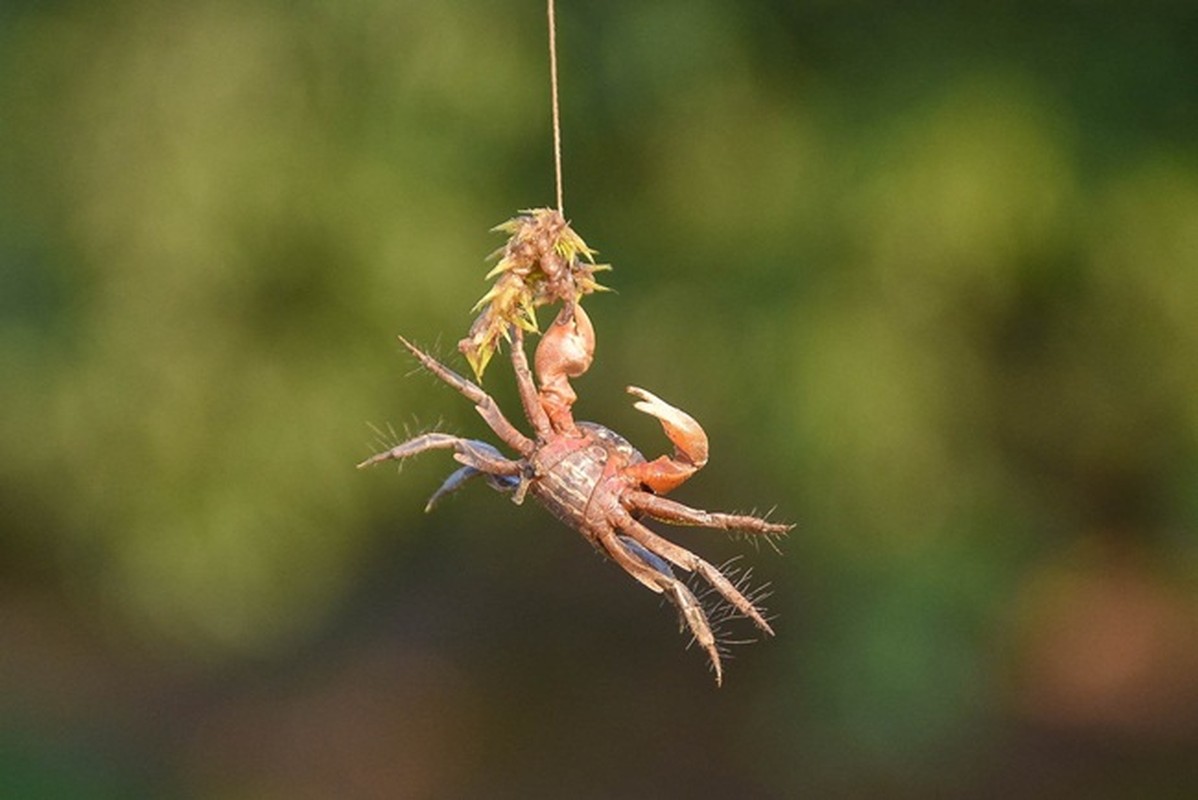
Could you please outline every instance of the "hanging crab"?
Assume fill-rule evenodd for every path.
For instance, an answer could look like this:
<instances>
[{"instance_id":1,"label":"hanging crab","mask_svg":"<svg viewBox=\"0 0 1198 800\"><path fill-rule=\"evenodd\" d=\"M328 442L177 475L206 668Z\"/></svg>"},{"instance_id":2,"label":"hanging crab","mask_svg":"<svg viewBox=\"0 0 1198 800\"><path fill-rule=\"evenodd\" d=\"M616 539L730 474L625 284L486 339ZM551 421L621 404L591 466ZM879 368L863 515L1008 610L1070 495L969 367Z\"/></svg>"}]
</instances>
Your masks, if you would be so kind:
<instances>
[{"instance_id":1,"label":"hanging crab","mask_svg":"<svg viewBox=\"0 0 1198 800\"><path fill-rule=\"evenodd\" d=\"M737 583L703 558L651 531L640 519L649 517L668 523L768 535L780 535L792 528L754 516L703 511L663 497L704 466L708 458L708 438L694 418L641 388L628 386L635 408L658 419L675 452L649 461L620 435L599 424L574 420L571 409L576 396L568 381L586 371L593 358L595 335L588 316L576 302L567 302L541 340L534 355L535 382L524 351L522 327L512 324L505 332L511 341L510 356L525 416L535 435L530 438L516 428L484 390L401 337L403 343L427 370L465 396L503 443L518 455L509 459L491 444L438 432L426 433L378 453L359 464L359 469L390 460L402 460L433 449L451 450L462 466L450 475L430 499L426 510L473 478L482 477L496 490L510 492L519 504L528 494L650 590L665 596L676 606L683 622L710 660L718 686L722 681L721 651L708 614L690 588L675 575L671 566L699 575L727 604L733 614L749 618L763 633L774 635L765 617Z\"/></svg>"}]
</instances>

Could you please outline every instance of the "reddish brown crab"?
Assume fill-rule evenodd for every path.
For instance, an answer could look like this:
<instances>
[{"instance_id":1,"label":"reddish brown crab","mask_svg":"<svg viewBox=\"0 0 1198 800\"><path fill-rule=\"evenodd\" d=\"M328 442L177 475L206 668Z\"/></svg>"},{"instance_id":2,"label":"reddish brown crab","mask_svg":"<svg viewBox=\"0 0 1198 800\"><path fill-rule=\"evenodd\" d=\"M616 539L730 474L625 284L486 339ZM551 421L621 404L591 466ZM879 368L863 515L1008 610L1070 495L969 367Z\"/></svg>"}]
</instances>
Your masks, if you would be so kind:
<instances>
[{"instance_id":1,"label":"reddish brown crab","mask_svg":"<svg viewBox=\"0 0 1198 800\"><path fill-rule=\"evenodd\" d=\"M644 585L669 599L711 661L718 685L722 680L720 650L707 615L693 592L675 576L669 564L699 575L742 616L770 636L774 632L754 603L719 569L690 551L659 536L639 521L643 515L670 523L769 535L786 533L791 527L757 517L699 510L660 496L679 486L708 461L708 436L692 417L641 388L627 387L637 401L633 407L658 419L676 451L649 462L621 436L597 423L575 422L570 409L577 397L567 381L587 371L593 356L595 333L580 305L566 305L535 350L536 383L531 375L519 326L512 328L511 358L523 409L536 438L525 437L505 416L487 392L402 338L403 343L425 368L469 399L489 426L520 457L510 460L488 443L440 433L425 433L377 454L357 466L364 467L394 459L401 460L432 449L453 449L455 460L465 465L452 473L430 499L426 509L473 477L483 477L496 490L512 492L518 504L529 494Z\"/></svg>"}]
</instances>

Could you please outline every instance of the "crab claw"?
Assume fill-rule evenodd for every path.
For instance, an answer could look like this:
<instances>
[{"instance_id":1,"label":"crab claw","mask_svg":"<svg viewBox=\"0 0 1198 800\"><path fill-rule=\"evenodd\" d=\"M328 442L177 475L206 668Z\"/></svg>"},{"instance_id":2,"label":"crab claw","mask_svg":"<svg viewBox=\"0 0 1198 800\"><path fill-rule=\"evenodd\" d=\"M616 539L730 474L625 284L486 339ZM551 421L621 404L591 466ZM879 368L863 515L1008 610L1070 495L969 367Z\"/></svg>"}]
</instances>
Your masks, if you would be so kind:
<instances>
[{"instance_id":1,"label":"crab claw","mask_svg":"<svg viewBox=\"0 0 1198 800\"><path fill-rule=\"evenodd\" d=\"M669 404L646 390L630 385L626 391L639 399L634 404L634 408L659 420L667 437L675 447L674 458L663 456L653 461L627 467L626 472L659 494L667 493L688 479L707 462L709 445L707 435L697 421L687 413Z\"/></svg>"},{"instance_id":2,"label":"crab claw","mask_svg":"<svg viewBox=\"0 0 1198 800\"><path fill-rule=\"evenodd\" d=\"M534 354L534 367L541 386L540 393L541 402L555 431L569 435L577 435L571 409L578 396L568 382L570 378L577 378L586 372L593 360L595 345L595 333L589 318L580 305L574 303L563 308L543 337Z\"/></svg>"},{"instance_id":3,"label":"crab claw","mask_svg":"<svg viewBox=\"0 0 1198 800\"><path fill-rule=\"evenodd\" d=\"M708 459L708 439L706 433L695 419L685 412L671 405L644 389L629 385L626 392L640 399L634 403L634 408L659 420L666 435L676 448L676 458L698 469L705 465Z\"/></svg>"}]
</instances>

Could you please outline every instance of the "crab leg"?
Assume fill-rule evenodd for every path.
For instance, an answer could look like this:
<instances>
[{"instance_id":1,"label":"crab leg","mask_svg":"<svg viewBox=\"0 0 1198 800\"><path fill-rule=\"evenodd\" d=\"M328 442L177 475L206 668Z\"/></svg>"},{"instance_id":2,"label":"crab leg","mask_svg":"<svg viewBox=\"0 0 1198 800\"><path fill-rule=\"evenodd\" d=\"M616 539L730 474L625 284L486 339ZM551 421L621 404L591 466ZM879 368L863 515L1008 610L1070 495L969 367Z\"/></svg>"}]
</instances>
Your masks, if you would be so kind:
<instances>
[{"instance_id":1,"label":"crab leg","mask_svg":"<svg viewBox=\"0 0 1198 800\"><path fill-rule=\"evenodd\" d=\"M752 603L713 565L691 552L661 537L637 521L622 508L614 512L616 525L650 551L683 569L697 573L705 580L742 614L753 621L763 632L774 636L772 628Z\"/></svg>"},{"instance_id":2,"label":"crab leg","mask_svg":"<svg viewBox=\"0 0 1198 800\"><path fill-rule=\"evenodd\" d=\"M533 427L538 440L543 442L553 435L553 430L548 416L540 400L539 394L531 373L524 347L523 330L518 326L513 326L513 340L511 344L511 359L521 400L526 416Z\"/></svg>"},{"instance_id":3,"label":"crab leg","mask_svg":"<svg viewBox=\"0 0 1198 800\"><path fill-rule=\"evenodd\" d=\"M645 586L656 593L663 594L676 606L682 618L697 642L707 654L714 668L717 686L722 684L722 666L714 635L699 601L683 582L648 565L634 554L610 526L603 525L597 532L597 538L604 551L621 567Z\"/></svg>"},{"instance_id":4,"label":"crab leg","mask_svg":"<svg viewBox=\"0 0 1198 800\"><path fill-rule=\"evenodd\" d=\"M795 526L787 524L772 523L755 516L712 512L696 509L676 501L646 492L638 491L627 491L623 496L634 508L664 522L680 525L700 526L714 529L739 531L764 534L784 534Z\"/></svg>"},{"instance_id":5,"label":"crab leg","mask_svg":"<svg viewBox=\"0 0 1198 800\"><path fill-rule=\"evenodd\" d=\"M630 537L618 534L618 539L625 548L630 551L632 555L655 570L671 578L676 577L670 565L663 559L648 550Z\"/></svg>"},{"instance_id":6,"label":"crab leg","mask_svg":"<svg viewBox=\"0 0 1198 800\"><path fill-rule=\"evenodd\" d=\"M424 509L426 513L430 513L441 498L458 490L469 480L485 474L472 467L464 466L451 473L437 490L429 498Z\"/></svg>"},{"instance_id":7,"label":"crab leg","mask_svg":"<svg viewBox=\"0 0 1198 800\"><path fill-rule=\"evenodd\" d=\"M356 466L360 469L388 460L402 460L430 450L439 449L450 449L455 451L454 459L483 473L504 476L514 476L522 474L522 466L519 462L506 459L489 444L441 433L427 433L416 437L370 457Z\"/></svg>"},{"instance_id":8,"label":"crab leg","mask_svg":"<svg viewBox=\"0 0 1198 800\"><path fill-rule=\"evenodd\" d=\"M431 512L438 502L447 495L457 491L468 481L481 476L485 477L489 485L497 491L508 492L512 491L520 485L520 479L514 476L500 475L484 472L470 466L463 466L451 473L426 503L425 512Z\"/></svg>"},{"instance_id":9,"label":"crab leg","mask_svg":"<svg viewBox=\"0 0 1198 800\"><path fill-rule=\"evenodd\" d=\"M493 399L478 386L424 352L400 335L400 340L404 345L421 363L425 368L474 403L477 411L497 435L508 445L524 456L530 455L535 448L535 443L520 432L504 415Z\"/></svg>"}]
</instances>

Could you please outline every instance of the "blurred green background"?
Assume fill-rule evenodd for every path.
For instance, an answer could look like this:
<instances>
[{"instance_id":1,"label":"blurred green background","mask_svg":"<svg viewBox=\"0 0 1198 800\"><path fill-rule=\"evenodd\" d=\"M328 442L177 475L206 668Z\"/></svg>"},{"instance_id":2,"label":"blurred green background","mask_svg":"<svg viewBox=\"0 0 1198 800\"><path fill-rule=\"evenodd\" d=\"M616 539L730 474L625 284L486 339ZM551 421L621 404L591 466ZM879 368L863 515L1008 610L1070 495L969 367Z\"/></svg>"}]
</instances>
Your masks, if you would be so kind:
<instances>
[{"instance_id":1,"label":"blurred green background","mask_svg":"<svg viewBox=\"0 0 1198 800\"><path fill-rule=\"evenodd\" d=\"M675 496L707 509L769 509L799 524L780 555L707 531L669 533L715 562L742 552L773 588L778 639L737 650L720 691L659 601L533 505L517 508L479 483L426 517L422 503L454 465L442 454L361 474L352 468L374 445L367 423L485 435L468 403L414 368L393 338L400 332L453 361L498 238L487 230L519 209L553 202L544 6L539 1L259 0L3 2L0 11L0 796L13 798L876 797L1198 797L1198 127L1198 16L1190 4L964 3L951 8L869 2L562 1L559 10L567 214L614 269L615 293L588 300L600 343L577 413L620 430L650 455L669 449L654 421L632 411L623 386L641 384L694 414L712 435L712 463ZM515 416L511 376L498 365L485 384Z\"/></svg>"}]
</instances>

